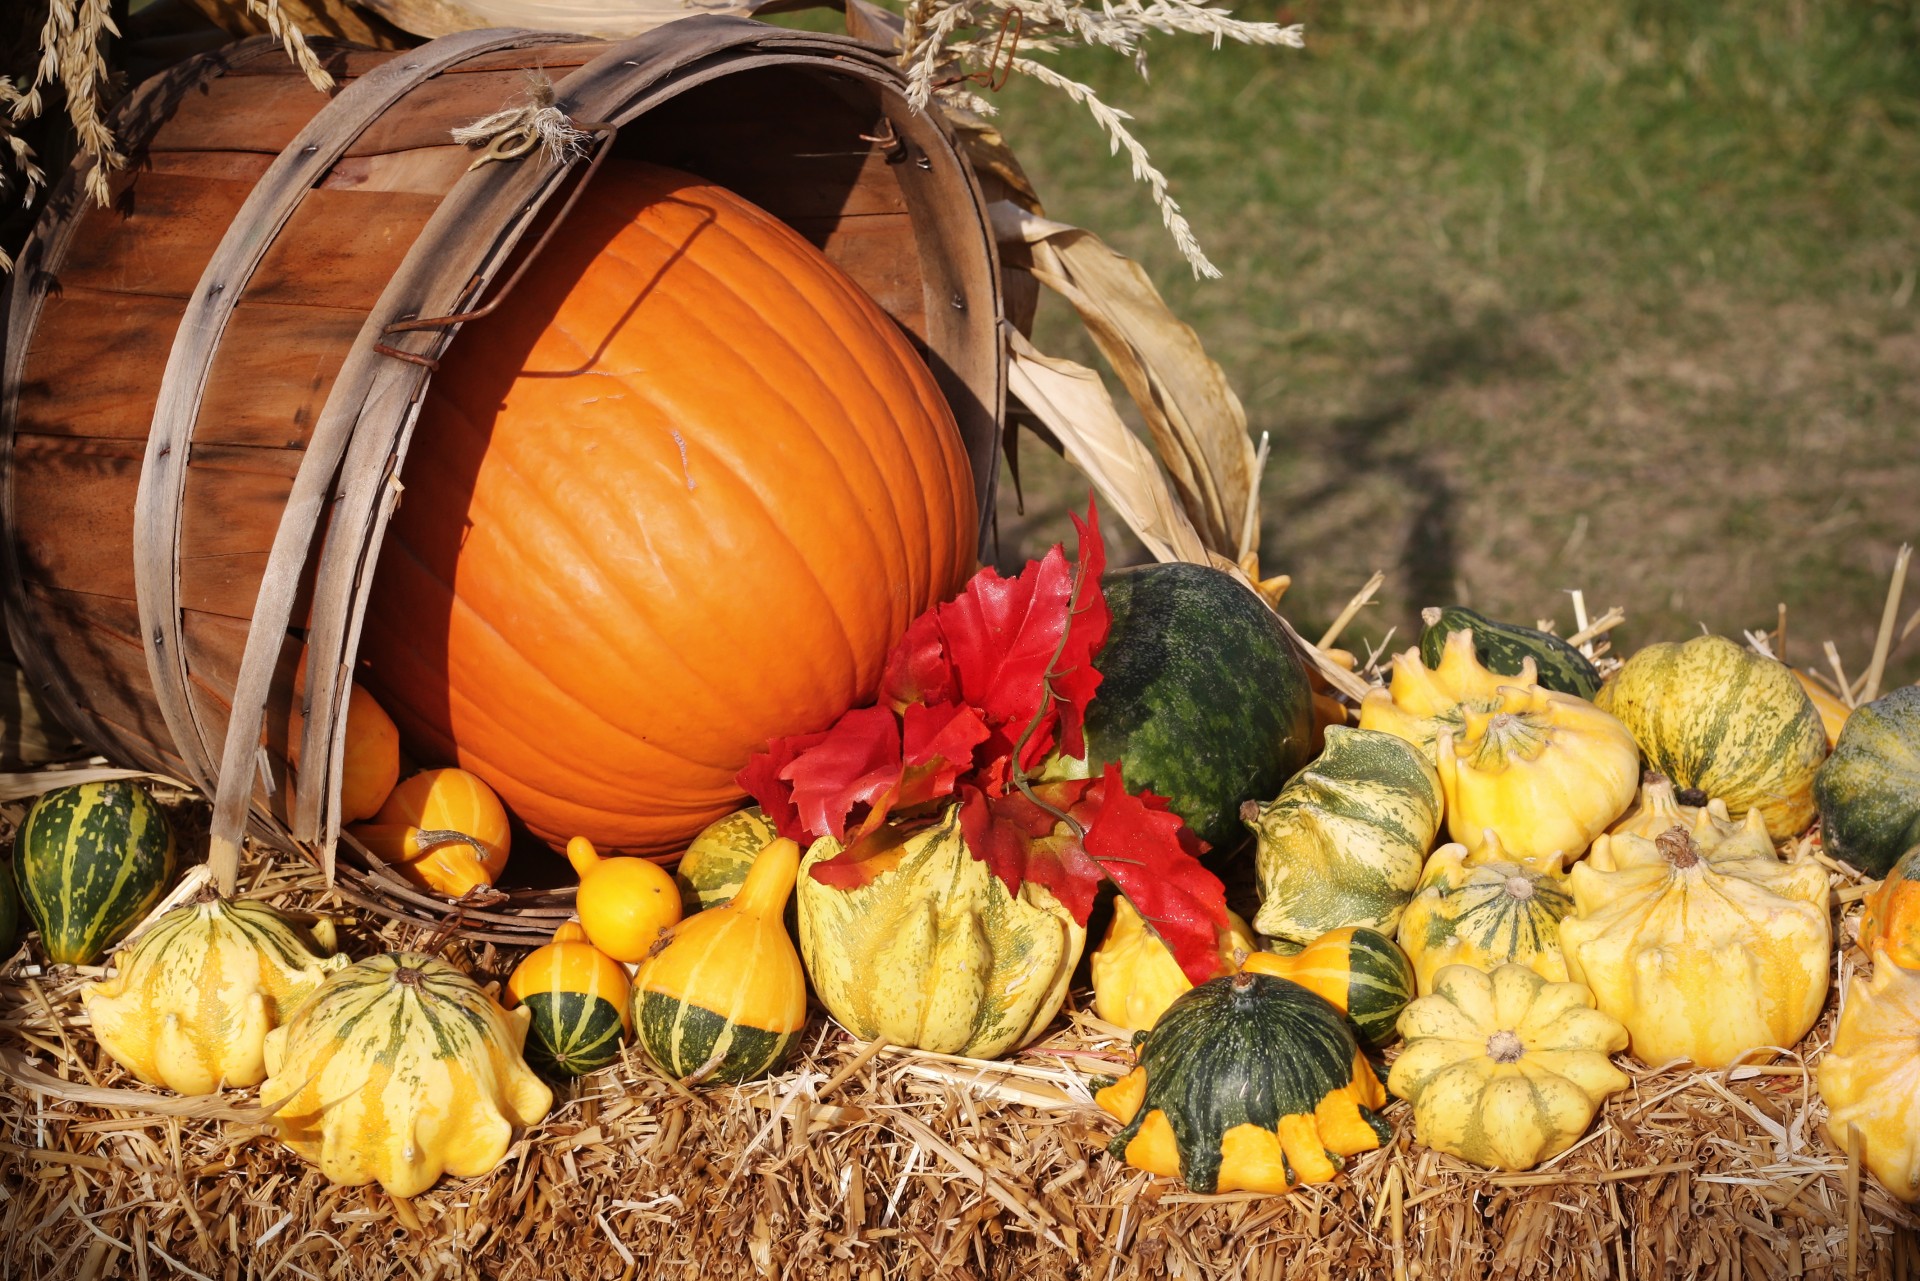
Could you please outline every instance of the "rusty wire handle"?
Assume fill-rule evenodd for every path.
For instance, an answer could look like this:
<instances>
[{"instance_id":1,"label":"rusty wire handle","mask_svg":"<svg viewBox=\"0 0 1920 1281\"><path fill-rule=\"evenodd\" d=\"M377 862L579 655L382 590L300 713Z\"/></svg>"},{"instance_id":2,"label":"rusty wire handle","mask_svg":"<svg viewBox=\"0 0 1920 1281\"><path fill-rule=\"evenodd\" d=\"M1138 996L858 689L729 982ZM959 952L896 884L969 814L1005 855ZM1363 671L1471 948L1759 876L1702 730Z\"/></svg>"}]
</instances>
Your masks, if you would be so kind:
<instances>
[{"instance_id":1,"label":"rusty wire handle","mask_svg":"<svg viewBox=\"0 0 1920 1281\"><path fill-rule=\"evenodd\" d=\"M588 122L569 121L579 132L599 135L601 142L582 177L550 223L507 280L486 304L465 311L441 316L397 321L382 329L383 335L437 328L479 319L491 314L503 303L541 254L564 222L612 150L620 126L609 122ZM384 342L374 344L373 351L438 372L438 359L398 349Z\"/></svg>"}]
</instances>

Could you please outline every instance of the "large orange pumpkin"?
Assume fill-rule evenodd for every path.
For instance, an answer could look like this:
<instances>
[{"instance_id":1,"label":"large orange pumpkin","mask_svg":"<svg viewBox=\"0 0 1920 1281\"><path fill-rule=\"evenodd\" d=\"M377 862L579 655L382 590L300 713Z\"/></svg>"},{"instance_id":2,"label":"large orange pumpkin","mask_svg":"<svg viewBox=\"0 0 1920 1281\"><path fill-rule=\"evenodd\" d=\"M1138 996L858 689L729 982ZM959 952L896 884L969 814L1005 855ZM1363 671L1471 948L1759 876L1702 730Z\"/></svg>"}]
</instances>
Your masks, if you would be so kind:
<instances>
[{"instance_id":1,"label":"large orange pumpkin","mask_svg":"<svg viewBox=\"0 0 1920 1281\"><path fill-rule=\"evenodd\" d=\"M499 311L462 331L433 381L404 470L404 497L382 557L362 643L371 683L421 759L456 762L485 779L532 830L557 848L582 835L606 852L673 857L707 824L738 806L734 774L768 737L817 730L874 695L885 653L917 613L956 591L973 565L976 530L970 468L949 407L909 341L864 292L789 227L725 190L669 169L609 162L560 233Z\"/></svg>"}]
</instances>

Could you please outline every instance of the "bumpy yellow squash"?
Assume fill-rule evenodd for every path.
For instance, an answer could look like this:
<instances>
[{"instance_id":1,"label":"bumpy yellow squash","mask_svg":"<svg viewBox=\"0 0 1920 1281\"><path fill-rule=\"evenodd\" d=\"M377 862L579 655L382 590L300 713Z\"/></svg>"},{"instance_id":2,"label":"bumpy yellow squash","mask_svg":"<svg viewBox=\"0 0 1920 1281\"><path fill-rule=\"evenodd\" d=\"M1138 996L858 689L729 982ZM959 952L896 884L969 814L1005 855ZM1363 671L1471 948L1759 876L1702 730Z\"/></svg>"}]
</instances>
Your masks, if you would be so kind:
<instances>
[{"instance_id":1,"label":"bumpy yellow squash","mask_svg":"<svg viewBox=\"0 0 1920 1281\"><path fill-rule=\"evenodd\" d=\"M1792 1047L1813 1026L1825 1001L1831 960L1827 873L1810 859L1786 865L1772 856L1705 858L1688 830L1677 827L1654 842L1627 835L1612 839L1608 859L1614 871L1579 863L1569 875L1576 911L1561 923L1560 937L1571 978L1592 988L1599 1006L1627 1026L1634 1055L1649 1064L1685 1059L1703 1068L1721 1068L1769 1047Z\"/></svg>"},{"instance_id":2,"label":"bumpy yellow squash","mask_svg":"<svg viewBox=\"0 0 1920 1281\"><path fill-rule=\"evenodd\" d=\"M1150 1028L1173 1001L1194 987L1165 944L1149 929L1125 896L1115 896L1113 920L1104 939L1089 958L1094 994L1094 1010L1097 1016L1132 1033ZM1233 973L1241 958L1255 951L1258 943L1245 920L1229 912L1229 930L1220 938L1219 963L1211 978Z\"/></svg>"},{"instance_id":3,"label":"bumpy yellow squash","mask_svg":"<svg viewBox=\"0 0 1920 1281\"><path fill-rule=\"evenodd\" d=\"M1622 723L1582 699L1535 687L1504 687L1494 709L1466 711L1460 732L1442 731L1436 743L1437 771L1445 797L1448 833L1472 855L1481 854L1495 833L1508 856L1521 863L1571 862L1632 803L1640 779L1639 751Z\"/></svg>"},{"instance_id":4,"label":"bumpy yellow squash","mask_svg":"<svg viewBox=\"0 0 1920 1281\"><path fill-rule=\"evenodd\" d=\"M270 1030L280 1025L328 974L348 965L348 957L333 953L332 924L322 921L310 934L264 903L216 899L172 909L114 958L115 974L87 985L80 994L97 1039L110 1056L144 1082L190 1095L209 1094L226 1087L252 1087L266 1078L264 1043Z\"/></svg>"},{"instance_id":5,"label":"bumpy yellow squash","mask_svg":"<svg viewBox=\"0 0 1920 1281\"><path fill-rule=\"evenodd\" d=\"M1700 636L1683 643L1654 644L1637 652L1601 689L1595 702L1624 722L1653 768L1666 775L1680 788L1694 788L1723 801L1736 819L1758 807L1771 837L1779 841L1803 831L1814 817L1813 783L1829 748L1821 717L1800 683L1785 665L1717 636Z\"/></svg>"},{"instance_id":6,"label":"bumpy yellow squash","mask_svg":"<svg viewBox=\"0 0 1920 1281\"><path fill-rule=\"evenodd\" d=\"M1427 1146L1494 1169L1526 1170L1567 1149L1584 1133L1603 1101L1631 1083L1607 1056L1626 1048L1628 1035L1618 1020L1593 1007L1593 995L1579 983L1550 983L1526 967L1508 964L1487 973L1465 966L1446 966L1436 977L1434 993L1409 1004L1397 1024L1406 1043L1389 1076L1388 1091L1413 1103L1416 1139Z\"/></svg>"},{"instance_id":7,"label":"bumpy yellow squash","mask_svg":"<svg viewBox=\"0 0 1920 1281\"><path fill-rule=\"evenodd\" d=\"M1470 861L1463 846L1448 843L1430 858L1420 885L1400 924L1397 940L1412 962L1419 994L1431 994L1437 973L1447 965L1462 964L1487 971L1509 962L1523 964L1552 982L1566 982L1568 975L1559 940L1560 920L1572 909L1572 896L1555 860L1538 867L1504 860Z\"/></svg>"},{"instance_id":8,"label":"bumpy yellow squash","mask_svg":"<svg viewBox=\"0 0 1920 1281\"><path fill-rule=\"evenodd\" d=\"M1699 855L1713 864L1729 860L1760 860L1765 863L1775 862L1775 849L1759 810L1749 810L1744 821L1732 821L1724 804L1714 797L1702 808L1673 803L1671 786L1664 781L1643 786L1640 807L1612 831L1595 838L1586 862L1597 871L1615 871L1622 865L1615 851L1625 851L1626 865L1634 862L1636 852L1644 856L1647 844L1678 830L1687 834Z\"/></svg>"},{"instance_id":9,"label":"bumpy yellow squash","mask_svg":"<svg viewBox=\"0 0 1920 1281\"><path fill-rule=\"evenodd\" d=\"M1831 1049L1818 1066L1817 1085L1829 1111L1826 1129L1831 1142L1845 1152L1850 1128L1860 1131L1863 1162L1889 1191L1904 1202L1920 1202L1920 974L1894 964L1883 954L1876 954L1871 980L1862 982L1857 974L1851 982Z\"/></svg>"},{"instance_id":10,"label":"bumpy yellow squash","mask_svg":"<svg viewBox=\"0 0 1920 1281\"><path fill-rule=\"evenodd\" d=\"M1085 942L1085 931L1043 886L1029 881L1017 897L965 847L956 805L936 824L896 839L877 874L859 888L839 889L812 878L811 867L842 852L837 842L823 837L808 852L797 883L801 948L816 992L832 1016L856 1036L941 1052L991 1059L1036 1038L1059 1009Z\"/></svg>"},{"instance_id":11,"label":"bumpy yellow squash","mask_svg":"<svg viewBox=\"0 0 1920 1281\"><path fill-rule=\"evenodd\" d=\"M445 1173L474 1177L491 1171L505 1155L516 1127L530 1126L547 1115L553 1094L526 1066L521 1053L529 1022L524 1008L509 1015L467 977L440 960L417 953L386 953L334 973L265 1043L266 1078L260 1096L270 1102L286 1101L271 1119L282 1140L336 1183L358 1186L377 1181L393 1196L417 1196Z\"/></svg>"},{"instance_id":12,"label":"bumpy yellow squash","mask_svg":"<svg viewBox=\"0 0 1920 1281\"><path fill-rule=\"evenodd\" d=\"M1484 667L1476 655L1473 631L1463 630L1449 633L1437 666L1428 669L1417 646L1393 657L1388 687L1371 691L1362 702L1358 727L1393 734L1421 748L1431 760L1436 757L1438 736L1443 732L1462 733L1467 712L1497 710L1502 687L1534 688L1538 685L1534 659L1523 659L1519 675L1501 676Z\"/></svg>"}]
</instances>

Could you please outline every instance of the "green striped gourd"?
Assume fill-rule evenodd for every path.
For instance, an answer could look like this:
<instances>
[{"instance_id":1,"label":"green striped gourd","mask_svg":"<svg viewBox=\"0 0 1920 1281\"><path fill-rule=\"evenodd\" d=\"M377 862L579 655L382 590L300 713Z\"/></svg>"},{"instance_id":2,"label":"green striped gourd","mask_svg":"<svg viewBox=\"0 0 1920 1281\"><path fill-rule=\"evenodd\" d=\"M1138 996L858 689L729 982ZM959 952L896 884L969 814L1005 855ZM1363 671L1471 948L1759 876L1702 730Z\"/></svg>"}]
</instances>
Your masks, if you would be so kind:
<instances>
[{"instance_id":1,"label":"green striped gourd","mask_svg":"<svg viewBox=\"0 0 1920 1281\"><path fill-rule=\"evenodd\" d=\"M1821 769L1813 787L1821 819L1821 841L1827 852L1874 876L1886 876L1906 851L1920 845L1920 686L1906 686L1854 710L1842 730L1833 753Z\"/></svg>"},{"instance_id":2,"label":"green striped gourd","mask_svg":"<svg viewBox=\"0 0 1920 1281\"><path fill-rule=\"evenodd\" d=\"M1446 965L1461 963L1486 972L1508 962L1523 964L1553 983L1569 980L1559 941L1560 921L1573 907L1571 892L1555 860L1535 866L1500 858L1497 841L1492 849L1497 856L1485 861L1470 860L1463 845L1446 844L1429 860L1420 885L1399 924L1398 941L1412 963L1419 995L1431 994L1437 972Z\"/></svg>"},{"instance_id":3,"label":"green striped gourd","mask_svg":"<svg viewBox=\"0 0 1920 1281\"><path fill-rule=\"evenodd\" d=\"M558 927L551 942L530 954L509 977L507 1006L524 1005L531 1016L525 1052L527 1063L542 1075L553 1079L574 1078L615 1063L632 1028L630 979L625 968L590 942L583 926L571 920Z\"/></svg>"},{"instance_id":4,"label":"green striped gourd","mask_svg":"<svg viewBox=\"0 0 1920 1281\"><path fill-rule=\"evenodd\" d=\"M683 915L689 917L706 909L723 905L739 892L756 857L767 844L778 837L778 832L756 805L731 813L709 825L696 836L672 872L682 897Z\"/></svg>"},{"instance_id":5,"label":"green striped gourd","mask_svg":"<svg viewBox=\"0 0 1920 1281\"><path fill-rule=\"evenodd\" d=\"M1827 754L1827 740L1819 713L1788 667L1718 636L1700 636L1683 643L1654 644L1636 652L1602 689L1595 702L1625 724L1653 769L1668 776L1679 789L1696 789L1724 802L1734 819L1757 807L1773 840L1783 840L1804 831L1814 816L1813 780Z\"/></svg>"},{"instance_id":6,"label":"green striped gourd","mask_svg":"<svg viewBox=\"0 0 1920 1281\"><path fill-rule=\"evenodd\" d=\"M1245 971L1203 984L1177 999L1138 1046L1138 1065L1128 1076L1097 1093L1096 1102L1125 1125L1109 1144L1109 1153L1156 1175L1181 1178L1195 1192L1283 1191L1296 1183L1327 1183L1345 1167L1344 1158L1377 1148L1391 1139L1391 1129L1377 1111L1386 1104L1383 1088L1338 1008L1290 980Z\"/></svg>"},{"instance_id":7,"label":"green striped gourd","mask_svg":"<svg viewBox=\"0 0 1920 1281\"><path fill-rule=\"evenodd\" d=\"M1246 956L1242 969L1288 979L1320 995L1346 1014L1363 1047L1377 1052L1394 1038L1396 1020L1415 994L1415 975L1409 959L1390 937L1367 927L1347 927L1329 932L1293 955L1259 952Z\"/></svg>"},{"instance_id":8,"label":"green striped gourd","mask_svg":"<svg viewBox=\"0 0 1920 1281\"><path fill-rule=\"evenodd\" d=\"M683 919L659 940L638 971L634 984L635 1024L639 1039L663 1071L690 1084L709 1081L735 1083L763 1076L779 1067L795 1045L806 1020L806 974L781 918L800 863L799 847L790 839L776 839L760 850L739 892L726 904Z\"/></svg>"},{"instance_id":9,"label":"green striped gourd","mask_svg":"<svg viewBox=\"0 0 1920 1281\"><path fill-rule=\"evenodd\" d=\"M143 787L129 779L66 786L38 798L16 836L15 872L22 903L41 935L43 949L52 963L93 964L161 899L175 871L177 842L166 816Z\"/></svg>"},{"instance_id":10,"label":"green striped gourd","mask_svg":"<svg viewBox=\"0 0 1920 1281\"><path fill-rule=\"evenodd\" d=\"M1423 629L1419 646L1422 659L1430 669L1439 667L1448 635L1458 630L1472 634L1475 655L1488 670L1503 676L1521 676L1526 659L1532 659L1538 682L1543 688L1592 700L1601 686L1601 677L1591 661L1570 643L1545 631L1495 621L1462 606L1422 610Z\"/></svg>"},{"instance_id":11,"label":"green striped gourd","mask_svg":"<svg viewBox=\"0 0 1920 1281\"><path fill-rule=\"evenodd\" d=\"M333 928L323 919L311 935L274 909L256 901L213 899L172 909L115 956L113 976L86 985L80 994L97 1040L110 1056L144 1082L188 1095L209 1094L226 1087L253 1087L265 1078L264 1040L331 973L348 965L348 957L334 952Z\"/></svg>"},{"instance_id":12,"label":"green striped gourd","mask_svg":"<svg viewBox=\"0 0 1920 1281\"><path fill-rule=\"evenodd\" d=\"M1285 785L1272 803L1243 807L1243 819L1257 836L1256 868L1261 898L1254 928L1266 935L1305 944L1332 929L1358 924L1391 931L1413 893L1442 818L1442 791L1436 770L1419 749L1396 735L1371 730L1328 727L1324 753Z\"/></svg>"},{"instance_id":13,"label":"green striped gourd","mask_svg":"<svg viewBox=\"0 0 1920 1281\"><path fill-rule=\"evenodd\" d=\"M964 844L957 804L935 825L898 838L892 848L862 861L871 879L850 890L825 885L809 874L815 865L842 852L830 837L814 842L799 878L801 944L815 990L831 1015L855 1036L944 1053L993 1059L1038 1037L1061 1006L1085 942L1085 930L1044 886L1029 880L1016 897Z\"/></svg>"},{"instance_id":14,"label":"green striped gourd","mask_svg":"<svg viewBox=\"0 0 1920 1281\"><path fill-rule=\"evenodd\" d=\"M416 953L385 953L337 971L266 1040L263 1100L285 1102L270 1120L283 1141L335 1183L356 1186L378 1181L390 1195L409 1198L425 1191L444 1173L466 1178L490 1173L505 1155L516 1128L538 1123L551 1108L552 1094L521 1058L529 1019L524 1009L509 1014L464 974L436 958Z\"/></svg>"}]
</instances>

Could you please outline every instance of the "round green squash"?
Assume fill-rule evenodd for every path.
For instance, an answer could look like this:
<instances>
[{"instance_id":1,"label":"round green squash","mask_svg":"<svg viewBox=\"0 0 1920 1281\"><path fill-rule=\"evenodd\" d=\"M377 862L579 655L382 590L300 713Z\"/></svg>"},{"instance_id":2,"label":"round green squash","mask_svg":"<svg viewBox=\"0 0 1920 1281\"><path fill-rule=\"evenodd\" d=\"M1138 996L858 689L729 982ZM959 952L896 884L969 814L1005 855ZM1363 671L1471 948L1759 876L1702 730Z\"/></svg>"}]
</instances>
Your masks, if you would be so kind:
<instances>
[{"instance_id":1,"label":"round green squash","mask_svg":"<svg viewBox=\"0 0 1920 1281\"><path fill-rule=\"evenodd\" d=\"M1374 730L1328 727L1324 753L1285 784L1271 804L1243 806L1242 817L1258 839L1255 861L1262 903L1253 923L1262 934L1308 945L1329 930L1358 924L1391 932L1413 893L1442 820L1443 800L1439 777L1422 750L1395 735Z\"/></svg>"},{"instance_id":2,"label":"round green squash","mask_svg":"<svg viewBox=\"0 0 1920 1281\"><path fill-rule=\"evenodd\" d=\"M1488 670L1501 675L1518 676L1525 658L1535 659L1537 682L1545 688L1593 700L1602 683L1595 665L1564 639L1536 629L1495 621L1462 606L1424 609L1420 648L1423 663L1430 668L1439 667L1447 635L1454 631L1472 632L1476 657Z\"/></svg>"},{"instance_id":3,"label":"round green squash","mask_svg":"<svg viewBox=\"0 0 1920 1281\"><path fill-rule=\"evenodd\" d=\"M52 963L91 964L100 958L159 902L174 874L178 847L167 817L144 788L129 779L73 785L45 794L33 805L15 838L15 876L23 906L41 935L43 949Z\"/></svg>"},{"instance_id":4,"label":"round green squash","mask_svg":"<svg viewBox=\"0 0 1920 1281\"><path fill-rule=\"evenodd\" d=\"M1303 662L1277 616L1257 596L1223 571L1188 563L1166 563L1106 574L1101 587L1112 614L1112 629L1095 665L1103 677L1085 720L1089 771L1097 777L1105 763L1118 762L1130 791L1152 790L1219 854L1231 854L1248 840L1238 816L1243 802L1271 798L1310 757L1312 694Z\"/></svg>"},{"instance_id":5,"label":"round green squash","mask_svg":"<svg viewBox=\"0 0 1920 1281\"><path fill-rule=\"evenodd\" d=\"M1853 711L1815 782L1814 794L1821 820L1821 839L1825 851L1876 877L1885 877L1905 852L1920 844L1920 686L1905 686Z\"/></svg>"},{"instance_id":6,"label":"round green squash","mask_svg":"<svg viewBox=\"0 0 1920 1281\"><path fill-rule=\"evenodd\" d=\"M1109 1153L1141 1169L1180 1179L1201 1194L1232 1190L1279 1191L1296 1183L1329 1181L1344 1167L1346 1158L1390 1142L1391 1129L1379 1113L1386 1095L1341 1012L1323 998L1288 979L1244 972L1205 983L1178 998L1140 1042L1134 1072L1097 1094L1099 1105L1125 1123L1109 1145Z\"/></svg>"},{"instance_id":7,"label":"round green squash","mask_svg":"<svg viewBox=\"0 0 1920 1281\"><path fill-rule=\"evenodd\" d=\"M1736 820L1757 807L1773 840L1783 840L1804 831L1814 816L1813 781L1828 752L1821 716L1788 667L1718 636L1700 636L1683 643L1659 643L1637 651L1602 689L1594 701L1625 724L1652 768L1672 779L1677 789L1697 789L1724 802Z\"/></svg>"}]
</instances>

